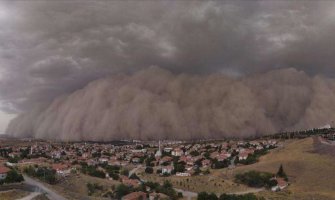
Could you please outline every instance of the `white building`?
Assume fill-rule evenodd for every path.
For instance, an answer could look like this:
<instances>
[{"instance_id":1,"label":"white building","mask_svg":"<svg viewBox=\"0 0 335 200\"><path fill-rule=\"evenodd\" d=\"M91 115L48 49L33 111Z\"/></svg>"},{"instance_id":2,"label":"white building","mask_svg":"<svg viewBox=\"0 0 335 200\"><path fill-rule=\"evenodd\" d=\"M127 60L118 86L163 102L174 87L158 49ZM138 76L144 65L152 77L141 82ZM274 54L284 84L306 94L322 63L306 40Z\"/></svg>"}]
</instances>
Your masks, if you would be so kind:
<instances>
[{"instance_id":1,"label":"white building","mask_svg":"<svg viewBox=\"0 0 335 200\"><path fill-rule=\"evenodd\" d=\"M177 148L175 149L171 152L172 157L173 156L180 156L184 155L184 153L182 149L178 148Z\"/></svg>"},{"instance_id":2,"label":"white building","mask_svg":"<svg viewBox=\"0 0 335 200\"><path fill-rule=\"evenodd\" d=\"M163 167L162 168L162 174L171 174L174 169L174 167L172 166L165 166Z\"/></svg>"}]
</instances>

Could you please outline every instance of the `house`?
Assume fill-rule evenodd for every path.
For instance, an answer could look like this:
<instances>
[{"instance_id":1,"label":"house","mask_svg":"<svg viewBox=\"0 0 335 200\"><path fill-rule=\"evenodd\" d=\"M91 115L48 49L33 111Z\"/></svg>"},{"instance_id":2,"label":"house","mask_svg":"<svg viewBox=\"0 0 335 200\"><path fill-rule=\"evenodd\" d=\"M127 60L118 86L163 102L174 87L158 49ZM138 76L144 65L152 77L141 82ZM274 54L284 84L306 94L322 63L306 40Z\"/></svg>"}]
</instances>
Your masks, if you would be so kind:
<instances>
[{"instance_id":1,"label":"house","mask_svg":"<svg viewBox=\"0 0 335 200\"><path fill-rule=\"evenodd\" d=\"M184 156L182 156L180 157L178 162L184 162L187 163L190 159L191 161L191 156L186 156L188 157Z\"/></svg>"},{"instance_id":2,"label":"house","mask_svg":"<svg viewBox=\"0 0 335 200\"><path fill-rule=\"evenodd\" d=\"M0 180L4 180L7 176L7 173L11 170L9 168L1 166L0 169Z\"/></svg>"},{"instance_id":3,"label":"house","mask_svg":"<svg viewBox=\"0 0 335 200\"><path fill-rule=\"evenodd\" d=\"M164 150L164 152L170 153L173 149L174 148L169 147L165 147Z\"/></svg>"},{"instance_id":4,"label":"house","mask_svg":"<svg viewBox=\"0 0 335 200\"><path fill-rule=\"evenodd\" d=\"M188 171L191 171L193 169L193 165L189 166L187 166L184 168Z\"/></svg>"},{"instance_id":5,"label":"house","mask_svg":"<svg viewBox=\"0 0 335 200\"><path fill-rule=\"evenodd\" d=\"M182 149L178 148L174 149L171 153L171 155L175 156L179 156L178 157L183 155L184 153Z\"/></svg>"},{"instance_id":6,"label":"house","mask_svg":"<svg viewBox=\"0 0 335 200\"><path fill-rule=\"evenodd\" d=\"M191 174L187 172L178 172L177 171L176 176L186 177L187 176L191 176Z\"/></svg>"},{"instance_id":7,"label":"house","mask_svg":"<svg viewBox=\"0 0 335 200\"><path fill-rule=\"evenodd\" d=\"M211 165L211 161L207 159L203 160L202 161L202 167L204 167L205 168L210 166Z\"/></svg>"},{"instance_id":8,"label":"house","mask_svg":"<svg viewBox=\"0 0 335 200\"><path fill-rule=\"evenodd\" d=\"M136 187L140 185L141 183L139 180L135 179L129 179L128 177L124 176L122 176L121 179L122 183L130 187Z\"/></svg>"},{"instance_id":9,"label":"house","mask_svg":"<svg viewBox=\"0 0 335 200\"><path fill-rule=\"evenodd\" d=\"M174 169L174 167L172 166L163 166L162 169L162 174L171 174Z\"/></svg>"},{"instance_id":10,"label":"house","mask_svg":"<svg viewBox=\"0 0 335 200\"><path fill-rule=\"evenodd\" d=\"M281 190L282 190L288 186L288 182L286 181L282 178L277 178L278 186L280 189Z\"/></svg>"},{"instance_id":11,"label":"house","mask_svg":"<svg viewBox=\"0 0 335 200\"><path fill-rule=\"evenodd\" d=\"M282 190L288 186L288 182L286 181L282 178L275 178L273 179L277 181L277 185L272 187L271 190L275 192L275 191L279 191Z\"/></svg>"},{"instance_id":12,"label":"house","mask_svg":"<svg viewBox=\"0 0 335 200\"><path fill-rule=\"evenodd\" d=\"M229 157L225 154L219 154L217 157L218 162L219 161L223 161Z\"/></svg>"},{"instance_id":13,"label":"house","mask_svg":"<svg viewBox=\"0 0 335 200\"><path fill-rule=\"evenodd\" d=\"M162 158L159 163L161 164L165 163L169 163L169 162L173 161L173 158L169 156L166 156Z\"/></svg>"},{"instance_id":14,"label":"house","mask_svg":"<svg viewBox=\"0 0 335 200\"><path fill-rule=\"evenodd\" d=\"M238 156L238 159L241 160L246 160L249 154L248 152L240 152Z\"/></svg>"},{"instance_id":15,"label":"house","mask_svg":"<svg viewBox=\"0 0 335 200\"><path fill-rule=\"evenodd\" d=\"M71 170L68 165L62 164L53 164L52 167L53 171L54 169L58 175L65 176L69 175Z\"/></svg>"},{"instance_id":16,"label":"house","mask_svg":"<svg viewBox=\"0 0 335 200\"><path fill-rule=\"evenodd\" d=\"M263 148L263 146L259 145L257 145L256 148L256 150L262 150Z\"/></svg>"},{"instance_id":17,"label":"house","mask_svg":"<svg viewBox=\"0 0 335 200\"><path fill-rule=\"evenodd\" d=\"M187 161L186 165L187 164L189 166L193 166L194 164L194 162L192 161Z\"/></svg>"},{"instance_id":18,"label":"house","mask_svg":"<svg viewBox=\"0 0 335 200\"><path fill-rule=\"evenodd\" d=\"M134 157L133 159L132 157L132 162L135 163L140 163L140 158L136 157Z\"/></svg>"},{"instance_id":19,"label":"house","mask_svg":"<svg viewBox=\"0 0 335 200\"><path fill-rule=\"evenodd\" d=\"M102 158L104 157L100 158L99 159L99 163L102 163L100 164L104 163L108 163L108 158Z\"/></svg>"},{"instance_id":20,"label":"house","mask_svg":"<svg viewBox=\"0 0 335 200\"><path fill-rule=\"evenodd\" d=\"M219 156L219 152L213 152L210 154L210 158L214 159L218 157Z\"/></svg>"},{"instance_id":21,"label":"house","mask_svg":"<svg viewBox=\"0 0 335 200\"><path fill-rule=\"evenodd\" d=\"M147 194L143 192L139 191L141 192L133 192L129 194L122 197L121 199L124 200L147 200Z\"/></svg>"},{"instance_id":22,"label":"house","mask_svg":"<svg viewBox=\"0 0 335 200\"><path fill-rule=\"evenodd\" d=\"M222 154L228 157L231 157L231 153L230 153L226 151L222 151L220 155Z\"/></svg>"}]
</instances>

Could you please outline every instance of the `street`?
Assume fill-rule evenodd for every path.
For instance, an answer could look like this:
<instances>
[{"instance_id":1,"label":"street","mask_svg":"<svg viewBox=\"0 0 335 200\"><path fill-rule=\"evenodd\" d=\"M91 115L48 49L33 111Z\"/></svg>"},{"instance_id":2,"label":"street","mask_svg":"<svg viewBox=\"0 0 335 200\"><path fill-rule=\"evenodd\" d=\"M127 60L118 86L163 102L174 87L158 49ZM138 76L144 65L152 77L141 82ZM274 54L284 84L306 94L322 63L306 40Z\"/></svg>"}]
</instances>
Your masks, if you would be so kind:
<instances>
[{"instance_id":1,"label":"street","mask_svg":"<svg viewBox=\"0 0 335 200\"><path fill-rule=\"evenodd\" d=\"M67 199L53 191L47 187L43 185L44 184L40 182L29 177L25 175L23 175L25 180L25 183L32 185L40 189L39 190L38 192L45 192L47 197L51 200L67 200Z\"/></svg>"}]
</instances>

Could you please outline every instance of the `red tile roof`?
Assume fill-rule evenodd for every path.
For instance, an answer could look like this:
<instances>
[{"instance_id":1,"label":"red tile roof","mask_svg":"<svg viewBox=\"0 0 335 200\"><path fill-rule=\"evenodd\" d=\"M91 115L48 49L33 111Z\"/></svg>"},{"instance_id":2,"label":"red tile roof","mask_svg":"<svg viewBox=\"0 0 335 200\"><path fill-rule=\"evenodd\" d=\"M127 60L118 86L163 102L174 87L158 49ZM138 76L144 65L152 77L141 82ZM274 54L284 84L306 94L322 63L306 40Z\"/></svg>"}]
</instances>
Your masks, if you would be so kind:
<instances>
[{"instance_id":1,"label":"red tile roof","mask_svg":"<svg viewBox=\"0 0 335 200\"><path fill-rule=\"evenodd\" d=\"M58 170L64 170L68 169L68 165L62 164L54 164L53 163L52 168L57 171Z\"/></svg>"},{"instance_id":2,"label":"red tile roof","mask_svg":"<svg viewBox=\"0 0 335 200\"><path fill-rule=\"evenodd\" d=\"M1 166L0 169L0 174L4 174L9 172L11 170L9 168Z\"/></svg>"}]
</instances>

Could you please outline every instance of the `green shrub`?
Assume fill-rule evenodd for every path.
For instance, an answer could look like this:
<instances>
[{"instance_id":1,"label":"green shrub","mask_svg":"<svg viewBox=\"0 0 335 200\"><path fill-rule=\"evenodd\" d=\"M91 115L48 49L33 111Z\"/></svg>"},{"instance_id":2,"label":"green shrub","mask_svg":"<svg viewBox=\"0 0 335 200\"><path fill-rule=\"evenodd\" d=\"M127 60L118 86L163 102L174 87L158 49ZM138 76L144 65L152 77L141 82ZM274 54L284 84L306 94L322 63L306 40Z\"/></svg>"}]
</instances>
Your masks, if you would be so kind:
<instances>
[{"instance_id":1,"label":"green shrub","mask_svg":"<svg viewBox=\"0 0 335 200\"><path fill-rule=\"evenodd\" d=\"M10 170L7 174L6 178L4 180L5 183L11 183L20 182L24 181L24 179L22 175L20 174L15 170Z\"/></svg>"},{"instance_id":2,"label":"green shrub","mask_svg":"<svg viewBox=\"0 0 335 200\"><path fill-rule=\"evenodd\" d=\"M154 170L153 169L152 167L146 167L145 170L146 173L151 174L152 174Z\"/></svg>"},{"instance_id":3,"label":"green shrub","mask_svg":"<svg viewBox=\"0 0 335 200\"><path fill-rule=\"evenodd\" d=\"M267 186L268 188L271 184L271 179L274 175L270 173L264 172L251 171L241 174L237 174L235 177L235 182L245 184L251 187L262 187Z\"/></svg>"}]
</instances>

